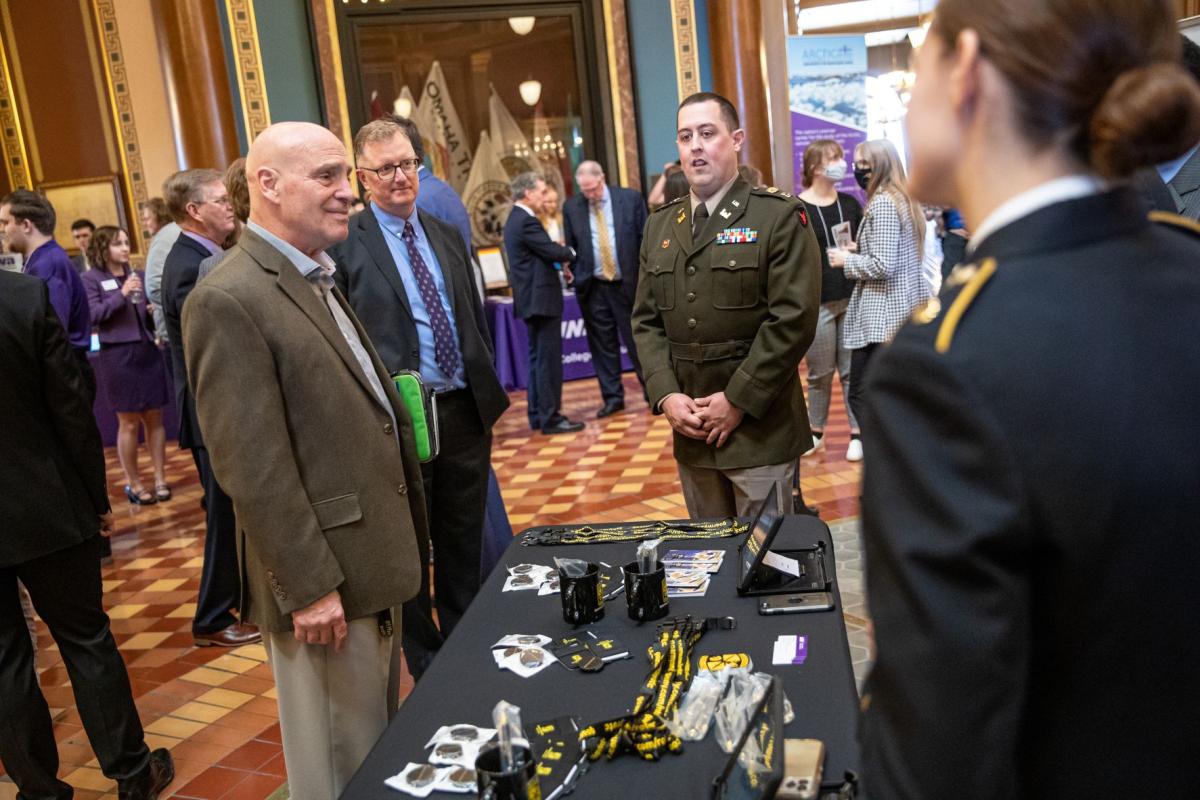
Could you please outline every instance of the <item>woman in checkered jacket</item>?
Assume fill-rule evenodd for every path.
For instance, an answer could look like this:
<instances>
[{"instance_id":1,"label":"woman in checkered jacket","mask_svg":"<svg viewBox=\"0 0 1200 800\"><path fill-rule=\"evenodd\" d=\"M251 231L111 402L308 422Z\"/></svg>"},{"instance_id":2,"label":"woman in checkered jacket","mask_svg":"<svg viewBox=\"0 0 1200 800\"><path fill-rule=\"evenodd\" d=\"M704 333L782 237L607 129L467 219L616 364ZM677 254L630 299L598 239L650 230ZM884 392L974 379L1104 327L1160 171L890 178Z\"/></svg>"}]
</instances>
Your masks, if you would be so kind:
<instances>
[{"instance_id":1,"label":"woman in checkered jacket","mask_svg":"<svg viewBox=\"0 0 1200 800\"><path fill-rule=\"evenodd\" d=\"M846 277L858 281L847 309L845 345L851 352L849 403L855 417L862 423L864 378L870 358L880 345L889 342L917 306L929 300L929 289L921 274L925 220L920 205L909 195L904 167L893 144L883 139L859 144L854 153L855 180L867 191L868 204L853 251L833 249L829 253L830 267L844 269Z\"/></svg>"}]
</instances>

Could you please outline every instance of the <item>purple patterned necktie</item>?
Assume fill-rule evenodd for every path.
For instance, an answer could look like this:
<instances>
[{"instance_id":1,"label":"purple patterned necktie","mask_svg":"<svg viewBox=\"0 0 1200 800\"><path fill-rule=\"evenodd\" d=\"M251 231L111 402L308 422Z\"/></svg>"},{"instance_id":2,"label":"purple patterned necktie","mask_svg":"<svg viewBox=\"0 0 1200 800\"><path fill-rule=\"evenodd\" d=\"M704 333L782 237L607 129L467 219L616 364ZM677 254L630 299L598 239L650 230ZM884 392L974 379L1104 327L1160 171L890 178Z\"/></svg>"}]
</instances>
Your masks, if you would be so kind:
<instances>
[{"instance_id":1,"label":"purple patterned necktie","mask_svg":"<svg viewBox=\"0 0 1200 800\"><path fill-rule=\"evenodd\" d=\"M406 245L410 263L415 277L428 315L434 338L434 354L437 365L447 377L454 378L459 366L459 354L447 314L444 309L433 278L417 247L415 231L410 221L406 222L401 238Z\"/></svg>"}]
</instances>

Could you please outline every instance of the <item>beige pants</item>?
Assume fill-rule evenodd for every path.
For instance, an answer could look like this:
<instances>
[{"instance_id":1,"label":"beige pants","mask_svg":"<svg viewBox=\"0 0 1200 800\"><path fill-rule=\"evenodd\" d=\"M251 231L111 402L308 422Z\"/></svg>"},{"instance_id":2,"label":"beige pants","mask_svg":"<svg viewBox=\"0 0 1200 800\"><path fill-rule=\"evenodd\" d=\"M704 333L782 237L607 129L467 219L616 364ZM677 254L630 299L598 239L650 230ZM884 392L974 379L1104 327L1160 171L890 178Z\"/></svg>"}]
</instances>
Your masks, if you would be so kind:
<instances>
[{"instance_id":1,"label":"beige pants","mask_svg":"<svg viewBox=\"0 0 1200 800\"><path fill-rule=\"evenodd\" d=\"M348 636L341 653L335 653L332 646L300 644L291 633L267 633L263 640L274 675L290 796L294 800L333 800L341 795L349 781L385 729L397 706L400 630L399 614L395 614L395 629L392 637L381 637L375 616L352 620L348 625Z\"/></svg>"},{"instance_id":2,"label":"beige pants","mask_svg":"<svg viewBox=\"0 0 1200 800\"><path fill-rule=\"evenodd\" d=\"M691 518L696 519L754 515L770 491L781 491L782 510L790 514L791 488L795 478L797 462L793 460L785 463L737 469L724 470L696 467L679 463L678 468L686 504Z\"/></svg>"}]
</instances>

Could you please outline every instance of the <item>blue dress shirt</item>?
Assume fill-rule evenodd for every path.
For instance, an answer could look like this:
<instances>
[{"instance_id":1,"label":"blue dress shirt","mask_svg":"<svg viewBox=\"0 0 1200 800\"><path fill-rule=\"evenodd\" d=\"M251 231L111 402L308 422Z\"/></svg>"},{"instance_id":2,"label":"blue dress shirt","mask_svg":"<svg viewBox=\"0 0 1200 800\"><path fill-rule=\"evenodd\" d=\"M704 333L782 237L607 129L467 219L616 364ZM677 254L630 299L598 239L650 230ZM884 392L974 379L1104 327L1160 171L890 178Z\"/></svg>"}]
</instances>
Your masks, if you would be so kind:
<instances>
[{"instance_id":1,"label":"blue dress shirt","mask_svg":"<svg viewBox=\"0 0 1200 800\"><path fill-rule=\"evenodd\" d=\"M416 204L418 209L454 226L459 230L463 237L468 254L472 253L472 243L470 218L463 202L451 186L437 177L427 168L423 166L418 171L419 190Z\"/></svg>"},{"instance_id":2,"label":"blue dress shirt","mask_svg":"<svg viewBox=\"0 0 1200 800\"><path fill-rule=\"evenodd\" d=\"M372 203L370 207L384 231L384 236L405 289L416 327L420 352L419 371L423 382L438 391L466 388L465 375L456 322L441 267L415 210L408 220L389 214ZM453 375L446 375L436 362L434 351L434 337L429 315L409 259L408 249L402 237L406 221L413 224L417 249L433 278L442 306L450 325L455 348L459 350L458 367Z\"/></svg>"},{"instance_id":3,"label":"blue dress shirt","mask_svg":"<svg viewBox=\"0 0 1200 800\"><path fill-rule=\"evenodd\" d=\"M622 278L617 256L617 247L612 197L606 184L600 204L605 220L605 225L609 241L610 252L616 271L613 280ZM600 279L604 279L599 226L594 224L595 211L589 200L587 206L592 242L594 261L593 276Z\"/></svg>"},{"instance_id":4,"label":"blue dress shirt","mask_svg":"<svg viewBox=\"0 0 1200 800\"><path fill-rule=\"evenodd\" d=\"M1158 165L1157 169L1164 183L1170 183L1176 176L1185 164L1196 152L1200 147L1198 143L1181 156L1175 160Z\"/></svg>"}]
</instances>

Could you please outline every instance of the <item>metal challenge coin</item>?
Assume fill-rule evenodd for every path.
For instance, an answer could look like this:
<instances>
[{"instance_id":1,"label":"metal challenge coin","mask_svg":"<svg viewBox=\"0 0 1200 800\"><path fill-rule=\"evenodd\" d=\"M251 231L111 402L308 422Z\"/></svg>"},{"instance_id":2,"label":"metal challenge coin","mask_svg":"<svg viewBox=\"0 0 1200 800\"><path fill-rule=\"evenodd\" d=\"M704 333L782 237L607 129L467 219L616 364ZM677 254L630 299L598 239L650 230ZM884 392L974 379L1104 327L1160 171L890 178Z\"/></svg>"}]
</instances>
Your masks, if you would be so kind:
<instances>
[{"instance_id":1,"label":"metal challenge coin","mask_svg":"<svg viewBox=\"0 0 1200 800\"><path fill-rule=\"evenodd\" d=\"M468 789L475 788L476 784L476 774L474 770L463 767L459 767L449 773L448 778L455 788L462 789Z\"/></svg>"},{"instance_id":2,"label":"metal challenge coin","mask_svg":"<svg viewBox=\"0 0 1200 800\"><path fill-rule=\"evenodd\" d=\"M521 652L520 661L523 666L530 667L537 667L541 666L544 660L542 652L539 650L528 649Z\"/></svg>"},{"instance_id":3,"label":"metal challenge coin","mask_svg":"<svg viewBox=\"0 0 1200 800\"><path fill-rule=\"evenodd\" d=\"M422 788L433 783L437 776L437 771L432 765L420 765L412 769L405 775L405 779L409 784L415 788Z\"/></svg>"},{"instance_id":4,"label":"metal challenge coin","mask_svg":"<svg viewBox=\"0 0 1200 800\"><path fill-rule=\"evenodd\" d=\"M525 636L520 636L516 639L518 644L533 645L538 645L541 641L540 637L527 635Z\"/></svg>"},{"instance_id":5,"label":"metal challenge coin","mask_svg":"<svg viewBox=\"0 0 1200 800\"><path fill-rule=\"evenodd\" d=\"M453 759L460 758L463 754L463 749L461 745L453 743L444 743L438 745L434 751L434 755L446 759Z\"/></svg>"},{"instance_id":6,"label":"metal challenge coin","mask_svg":"<svg viewBox=\"0 0 1200 800\"><path fill-rule=\"evenodd\" d=\"M476 728L468 726L459 726L451 729L449 733L451 738L455 741L467 742L472 741L478 738L479 734Z\"/></svg>"},{"instance_id":7,"label":"metal challenge coin","mask_svg":"<svg viewBox=\"0 0 1200 800\"><path fill-rule=\"evenodd\" d=\"M521 575L529 573L533 570L533 565L527 564L520 564L511 568L510 572L515 575Z\"/></svg>"},{"instance_id":8,"label":"metal challenge coin","mask_svg":"<svg viewBox=\"0 0 1200 800\"><path fill-rule=\"evenodd\" d=\"M533 584L533 579L527 575L514 575L511 580L511 586L524 586Z\"/></svg>"}]
</instances>

